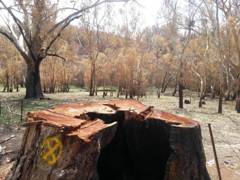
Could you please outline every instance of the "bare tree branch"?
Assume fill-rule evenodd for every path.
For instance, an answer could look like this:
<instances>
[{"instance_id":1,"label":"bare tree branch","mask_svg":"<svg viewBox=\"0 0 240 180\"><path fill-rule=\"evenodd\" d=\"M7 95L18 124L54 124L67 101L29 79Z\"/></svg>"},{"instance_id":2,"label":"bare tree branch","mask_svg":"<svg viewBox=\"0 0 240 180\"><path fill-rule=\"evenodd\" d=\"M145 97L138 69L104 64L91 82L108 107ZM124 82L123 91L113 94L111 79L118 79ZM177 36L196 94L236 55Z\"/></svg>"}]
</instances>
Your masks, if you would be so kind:
<instances>
[{"instance_id":1,"label":"bare tree branch","mask_svg":"<svg viewBox=\"0 0 240 180\"><path fill-rule=\"evenodd\" d=\"M54 12L45 17L44 18L42 21L45 21L55 15L61 11L67 10L71 10L78 11L80 10L76 8L66 7L64 8L60 8L58 9Z\"/></svg>"},{"instance_id":2,"label":"bare tree branch","mask_svg":"<svg viewBox=\"0 0 240 180\"><path fill-rule=\"evenodd\" d=\"M87 11L87 10L92 9L92 8L100 5L104 3L111 2L127 2L130 0L106 0L100 1L102 0L97 0L96 2L89 6L83 8L69 15L65 18L53 26L48 32L48 34L53 32L56 29L62 25L66 24L65 23L65 22L69 22L69 23L74 20L77 18L75 17L80 15L78 14L80 14Z\"/></svg>"},{"instance_id":3,"label":"bare tree branch","mask_svg":"<svg viewBox=\"0 0 240 180\"><path fill-rule=\"evenodd\" d=\"M76 11L72 13L62 20L54 25L53 26L50 30L46 32L44 37L42 38L46 40L50 38L50 40L47 46L44 51L45 57L49 55L48 52L52 46L61 35L62 31L73 21L76 19L80 18L83 14L85 12L91 9L104 3L111 2L127 2L130 0L96 0L93 4L85 7L79 10L80 9L72 8L63 8L59 10L70 9L74 10ZM3 9L5 9L13 19L19 30L29 51L31 56L35 61L37 58L35 54L34 54L31 48L31 36L28 31L24 26L22 23L12 11L12 10L16 10L11 8L13 7L7 7L7 5L2 1L4 0L0 0L0 2L3 6ZM14 38L9 38L10 33L6 33L4 30L4 35L12 42L14 42ZM19 4L23 11L23 15L27 13L26 8L25 10L22 3ZM25 51L21 50L20 54L24 54L23 53L21 53ZM20 47L21 46L18 46L18 51ZM49 17L52 15L48 16ZM16 40L15 43L16 45Z\"/></svg>"},{"instance_id":4,"label":"bare tree branch","mask_svg":"<svg viewBox=\"0 0 240 180\"><path fill-rule=\"evenodd\" d=\"M61 28L58 32L58 34L57 32L55 36L53 36L53 37L48 46L47 46L45 51L46 53L47 55L47 53L52 46L55 42L61 35L62 32L74 19L73 20L66 22L67 23L63 26ZM81 17L83 15L78 15L80 16L76 16L75 19L77 19Z\"/></svg>"},{"instance_id":5,"label":"bare tree branch","mask_svg":"<svg viewBox=\"0 0 240 180\"><path fill-rule=\"evenodd\" d=\"M47 53L52 46L55 42L61 35L62 31L73 21L81 17L84 14L80 14L92 8L100 5L107 2L127 2L130 0L105 0L103 1L97 0L95 3L80 10L71 14L53 26L47 33L47 35L48 35L55 31L58 27L62 26L58 32L53 37L46 49L45 51L47 55ZM72 8L75 10L76 10L76 8Z\"/></svg>"},{"instance_id":6,"label":"bare tree branch","mask_svg":"<svg viewBox=\"0 0 240 180\"><path fill-rule=\"evenodd\" d=\"M65 61L66 61L66 58L63 57L55 53L48 53L47 56L57 57Z\"/></svg>"},{"instance_id":7,"label":"bare tree branch","mask_svg":"<svg viewBox=\"0 0 240 180\"><path fill-rule=\"evenodd\" d=\"M8 8L2 0L0 0L0 2L3 6L8 12L11 16L18 27L21 34L22 35L25 42L28 48L29 52L30 52L32 57L35 59L36 59L36 58L33 52L32 52L30 43L27 38L25 34L24 29L21 22L14 14L11 10L12 9Z\"/></svg>"},{"instance_id":8,"label":"bare tree branch","mask_svg":"<svg viewBox=\"0 0 240 180\"><path fill-rule=\"evenodd\" d=\"M5 31L1 28L0 29L0 34L1 34L7 38L11 43L12 41L13 46L14 45L21 55L25 60L26 61L30 60L29 59L27 55L20 46L17 41L15 37L10 33Z\"/></svg>"}]
</instances>

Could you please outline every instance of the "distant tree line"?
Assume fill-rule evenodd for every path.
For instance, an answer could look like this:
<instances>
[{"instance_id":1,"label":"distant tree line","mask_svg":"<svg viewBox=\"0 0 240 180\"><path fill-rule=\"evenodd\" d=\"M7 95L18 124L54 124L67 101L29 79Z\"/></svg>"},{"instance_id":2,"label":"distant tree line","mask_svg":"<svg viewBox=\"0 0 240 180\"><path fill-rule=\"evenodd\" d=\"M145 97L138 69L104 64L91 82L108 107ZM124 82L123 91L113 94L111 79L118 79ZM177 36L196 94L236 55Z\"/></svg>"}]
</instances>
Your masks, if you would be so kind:
<instances>
[{"instance_id":1,"label":"distant tree line","mask_svg":"<svg viewBox=\"0 0 240 180\"><path fill-rule=\"evenodd\" d=\"M186 6L183 8L179 1L166 1L159 14L165 24L157 23L151 27L143 28L140 15L134 2L129 3L120 10L123 23L114 28L114 12L110 4L104 7L104 12L95 4L88 13L78 13L78 26L73 26L68 24L71 18L61 25L58 36L52 35L56 38L50 49L52 53L46 54L39 65L39 70L41 77L41 86L44 93L68 92L72 84L87 88L90 96L96 95L100 87L105 93L116 89L118 97L123 95L127 98L141 97L145 95L148 87L156 87L156 94L159 98L170 86L173 90L172 95L179 95L179 108L183 108L184 103L184 89L188 89L199 93L199 107L201 107L206 96L219 99L218 112L222 113L223 100L230 101L236 101L236 109L240 109L240 22L240 12L238 0L224 1L220 0L210 1L203 0L197 1L186 1ZM6 35L1 37L1 81L4 87L3 91L12 91L25 84L28 80L28 66L21 62L22 54L17 51L15 46L6 41ZM56 21L56 17L49 22L50 28ZM49 13L53 12L55 7L47 7ZM44 6L39 6L39 14Z\"/></svg>"}]
</instances>

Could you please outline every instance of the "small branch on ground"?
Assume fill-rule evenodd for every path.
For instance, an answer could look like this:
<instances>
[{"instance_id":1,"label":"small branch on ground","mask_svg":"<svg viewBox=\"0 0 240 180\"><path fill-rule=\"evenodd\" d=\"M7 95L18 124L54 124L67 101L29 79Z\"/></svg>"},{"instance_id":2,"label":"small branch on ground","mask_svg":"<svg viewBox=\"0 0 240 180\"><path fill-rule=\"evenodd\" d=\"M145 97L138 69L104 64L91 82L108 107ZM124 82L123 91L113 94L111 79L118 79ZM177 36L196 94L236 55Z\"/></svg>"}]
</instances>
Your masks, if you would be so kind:
<instances>
[{"instance_id":1,"label":"small branch on ground","mask_svg":"<svg viewBox=\"0 0 240 180\"><path fill-rule=\"evenodd\" d=\"M16 135L11 135L10 137L5 139L6 140L1 141L0 144L2 144L16 137L14 136Z\"/></svg>"}]
</instances>

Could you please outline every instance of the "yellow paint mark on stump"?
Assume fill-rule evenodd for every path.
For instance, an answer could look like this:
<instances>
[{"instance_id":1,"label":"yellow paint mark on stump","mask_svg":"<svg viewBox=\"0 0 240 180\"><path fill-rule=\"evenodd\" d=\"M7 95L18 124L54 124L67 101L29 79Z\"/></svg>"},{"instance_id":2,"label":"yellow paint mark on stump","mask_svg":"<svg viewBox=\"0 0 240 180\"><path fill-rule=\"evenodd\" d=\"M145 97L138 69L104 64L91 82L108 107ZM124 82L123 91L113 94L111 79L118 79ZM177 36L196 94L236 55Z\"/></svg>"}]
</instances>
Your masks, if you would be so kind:
<instances>
[{"instance_id":1,"label":"yellow paint mark on stump","mask_svg":"<svg viewBox=\"0 0 240 180\"><path fill-rule=\"evenodd\" d=\"M62 152L63 146L61 141L59 137L55 136L56 137L48 137L45 139L43 141L41 145L42 150L41 155L42 158L47 164L52 166L53 165L57 162Z\"/></svg>"}]
</instances>

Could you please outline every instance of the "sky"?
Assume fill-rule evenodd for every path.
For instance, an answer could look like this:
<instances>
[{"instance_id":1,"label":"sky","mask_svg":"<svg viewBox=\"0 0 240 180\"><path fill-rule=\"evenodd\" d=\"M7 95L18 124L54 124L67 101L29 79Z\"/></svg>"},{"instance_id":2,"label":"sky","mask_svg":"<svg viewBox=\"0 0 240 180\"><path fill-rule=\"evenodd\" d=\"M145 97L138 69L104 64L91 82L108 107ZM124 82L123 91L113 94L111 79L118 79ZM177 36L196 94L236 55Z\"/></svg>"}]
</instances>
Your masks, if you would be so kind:
<instances>
[{"instance_id":1,"label":"sky","mask_svg":"<svg viewBox=\"0 0 240 180\"><path fill-rule=\"evenodd\" d=\"M135 6L137 7L137 11L141 13L141 17L140 18L142 27L151 26L155 24L156 25L158 12L160 12L163 5L162 5L164 0L138 0L136 1L140 4ZM114 3L116 8L116 12L118 11L117 9L122 7L124 6L123 3ZM64 0L61 0L59 1L63 3L62 6L70 5ZM6 4L10 4L15 0L4 0ZM120 13L115 13L117 14L115 18L118 22L122 23L117 19L120 19L119 14ZM0 17L0 24L4 24L3 20ZM51 1L55 1L57 0L53 0ZM62 15L64 16L64 12ZM67 1L70 2L71 4L71 1ZM85 1L83 0L82 0L83 2ZM3 15L5 14L0 14ZM178 0L180 1L182 0ZM1 13L3 13L2 11Z\"/></svg>"},{"instance_id":2,"label":"sky","mask_svg":"<svg viewBox=\"0 0 240 180\"><path fill-rule=\"evenodd\" d=\"M156 19L157 17L158 11L160 11L162 6L163 0L136 0L144 7L139 7L139 8L143 15L142 14L143 20L143 22L145 26L150 26L155 24L156 23Z\"/></svg>"},{"instance_id":3,"label":"sky","mask_svg":"<svg viewBox=\"0 0 240 180\"><path fill-rule=\"evenodd\" d=\"M158 21L158 23L163 24L165 23L163 19L159 17L163 16L163 14L160 14L163 12L164 4L163 6L164 0L134 0L137 1L136 5L134 5L137 11L141 13L141 17L140 18L142 27L145 27L155 25ZM176 0L178 3L178 7L182 7L181 8L186 4L184 4L184 0ZM114 7L120 8L124 6L123 4L122 6L115 2ZM117 14L115 18L118 19L120 19L119 14Z\"/></svg>"},{"instance_id":4,"label":"sky","mask_svg":"<svg viewBox=\"0 0 240 180\"><path fill-rule=\"evenodd\" d=\"M141 14L141 18L140 16L139 18L143 27L155 25L156 23L158 11L160 11L164 0L134 0L138 2L134 3L135 10ZM123 22L122 23L122 18L119 12L119 11L122 7L123 10L125 10L124 5L126 3L121 3L115 2L117 3L112 3L113 9L116 13L114 18L116 22L114 23L119 23L120 26ZM130 2L129 2L130 4L132 3ZM129 7L128 4L127 6Z\"/></svg>"},{"instance_id":5,"label":"sky","mask_svg":"<svg viewBox=\"0 0 240 180\"><path fill-rule=\"evenodd\" d=\"M140 4L137 9L141 12L142 16L141 19L144 26L150 26L156 23L157 12L161 9L163 1L164 0L138 0L136 1ZM5 3L10 4L14 1L12 0L5 0ZM119 7L119 5L118 3L114 3L117 4L115 5ZM63 1L66 6L65 2ZM54 1L56 0L52 0Z\"/></svg>"}]
</instances>

